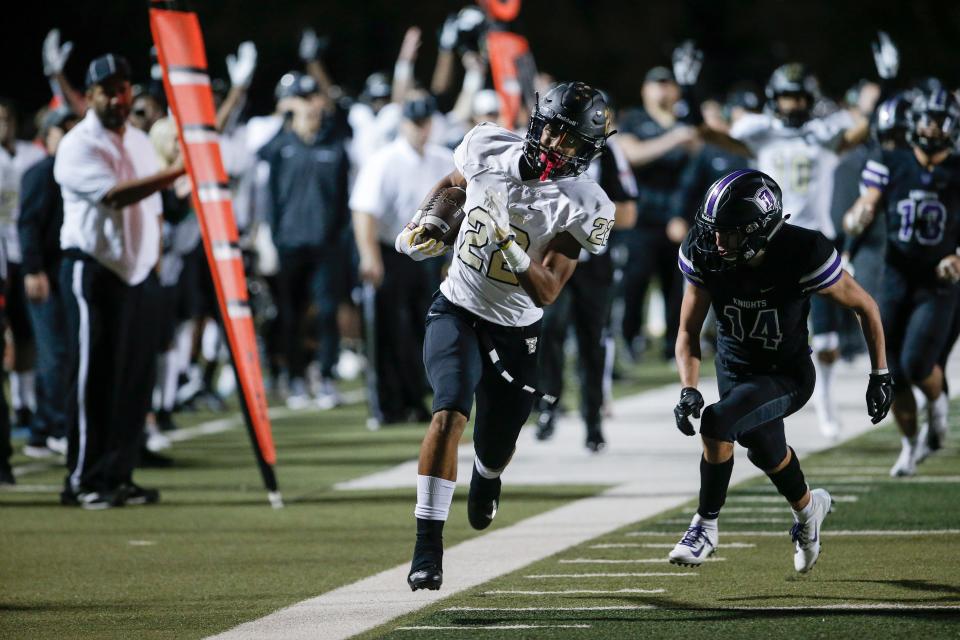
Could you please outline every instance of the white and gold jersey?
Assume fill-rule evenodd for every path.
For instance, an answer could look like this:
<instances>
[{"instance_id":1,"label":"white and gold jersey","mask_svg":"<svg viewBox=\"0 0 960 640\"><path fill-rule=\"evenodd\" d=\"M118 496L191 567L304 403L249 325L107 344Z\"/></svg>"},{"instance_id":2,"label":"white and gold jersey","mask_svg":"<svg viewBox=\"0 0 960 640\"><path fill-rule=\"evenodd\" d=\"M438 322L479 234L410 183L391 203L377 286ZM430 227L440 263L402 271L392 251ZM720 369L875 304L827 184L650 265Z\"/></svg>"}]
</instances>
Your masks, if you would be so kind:
<instances>
[{"instance_id":1,"label":"white and gold jersey","mask_svg":"<svg viewBox=\"0 0 960 640\"><path fill-rule=\"evenodd\" d=\"M520 176L519 167L524 139L514 133L486 122L470 131L455 151L454 160L457 168L467 180L466 216L459 232L449 273L441 287L442 292L450 301L482 318L503 326L527 326L542 318L542 311L522 288L516 276L509 270L488 229L478 214L479 208L489 206L490 193L500 193L509 210L510 223L518 243L534 261L541 262L551 240L561 232L569 232L589 253L603 252L614 222L614 205L596 183L585 175L541 182L536 179L523 181Z\"/></svg>"}]
</instances>

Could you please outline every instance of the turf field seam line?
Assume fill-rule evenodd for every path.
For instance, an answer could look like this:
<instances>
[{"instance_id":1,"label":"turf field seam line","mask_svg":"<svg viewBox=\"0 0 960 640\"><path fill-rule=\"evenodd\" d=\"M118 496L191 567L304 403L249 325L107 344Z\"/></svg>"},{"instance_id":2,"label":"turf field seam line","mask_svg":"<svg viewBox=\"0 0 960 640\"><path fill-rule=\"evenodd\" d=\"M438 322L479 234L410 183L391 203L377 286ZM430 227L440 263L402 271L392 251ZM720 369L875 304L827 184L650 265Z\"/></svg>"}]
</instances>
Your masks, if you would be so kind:
<instances>
[{"instance_id":1,"label":"turf field seam line","mask_svg":"<svg viewBox=\"0 0 960 640\"><path fill-rule=\"evenodd\" d=\"M629 588L609 590L574 589L568 590L492 590L483 592L483 595L532 595L536 596L549 595L572 595L576 594L589 595L634 594L655 594L666 593L666 589L662 588L651 589Z\"/></svg>"},{"instance_id":2,"label":"turf field seam line","mask_svg":"<svg viewBox=\"0 0 960 640\"><path fill-rule=\"evenodd\" d=\"M960 535L960 529L916 530L836 530L824 529L822 534L826 537L837 536L912 536L935 535ZM767 537L786 536L789 534L779 531L721 531L722 536ZM676 537L675 532L636 531L638 532L628 532L624 535L631 537Z\"/></svg>"},{"instance_id":3,"label":"turf field seam line","mask_svg":"<svg viewBox=\"0 0 960 640\"><path fill-rule=\"evenodd\" d=\"M554 629L588 629L593 627L588 624L548 625L535 624L525 625L509 625L471 626L467 625L457 626L431 626L427 625L419 626L411 626L397 627L397 631L419 631L442 630L491 630L495 631L502 630Z\"/></svg>"},{"instance_id":4,"label":"turf field seam line","mask_svg":"<svg viewBox=\"0 0 960 640\"><path fill-rule=\"evenodd\" d=\"M612 578L635 577L699 577L701 574L697 572L600 572L598 573L549 574L533 574L524 576L524 578L531 579L572 579L595 578Z\"/></svg>"},{"instance_id":5,"label":"turf field seam line","mask_svg":"<svg viewBox=\"0 0 960 640\"><path fill-rule=\"evenodd\" d=\"M560 564L665 564L669 563L669 559L665 557L661 558L623 559L601 559L585 558L563 559L558 560ZM709 557L704 562L721 562L727 559L723 557Z\"/></svg>"}]
</instances>

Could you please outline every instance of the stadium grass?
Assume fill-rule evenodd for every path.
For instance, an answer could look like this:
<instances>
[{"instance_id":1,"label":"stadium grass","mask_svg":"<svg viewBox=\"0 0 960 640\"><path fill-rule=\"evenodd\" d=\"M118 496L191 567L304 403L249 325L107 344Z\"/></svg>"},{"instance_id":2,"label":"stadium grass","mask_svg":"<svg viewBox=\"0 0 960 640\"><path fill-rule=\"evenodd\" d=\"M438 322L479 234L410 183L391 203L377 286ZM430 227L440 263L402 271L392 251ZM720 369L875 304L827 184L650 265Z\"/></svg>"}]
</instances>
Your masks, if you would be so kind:
<instances>
[{"instance_id":1,"label":"stadium grass","mask_svg":"<svg viewBox=\"0 0 960 640\"><path fill-rule=\"evenodd\" d=\"M12 459L13 466L30 465L37 469L20 477L17 489L0 491L0 577L0 638L200 638L408 561L412 539L412 491L334 491L333 484L388 468L417 456L423 425L399 425L372 432L365 430L366 410L361 403L326 412L308 412L273 420L278 454L277 474L287 508L270 510L240 418L232 429L174 444L172 469L138 469L136 481L163 491L160 505L89 512L57 504L64 473L58 463L39 464L18 454ZM511 509L500 514L497 523L504 526L603 490L599 487L508 487ZM651 363L626 369L627 376L614 387L616 397L672 382L676 375L668 364ZM475 535L464 517L466 492L458 492L445 536L449 546ZM181 429L222 418L223 414L197 413L177 415ZM575 407L578 387L571 378L566 403Z\"/></svg>"},{"instance_id":2,"label":"stadium grass","mask_svg":"<svg viewBox=\"0 0 960 640\"><path fill-rule=\"evenodd\" d=\"M721 637L742 638L796 637L803 638L960 638L960 534L892 536L831 535L831 531L960 529L960 513L957 509L960 450L956 442L959 421L953 421L954 441L920 466L917 482L890 479L886 472L898 453L899 443L892 426L877 429L839 447L801 460L811 487L824 487L840 498L823 528L823 554L814 569L804 576L793 572L793 550L788 531L793 519L767 479L750 480L730 489L726 507L739 509L721 515L719 559L695 569L662 564L585 564L561 562L576 559L664 559L696 508L694 502L585 543L402 618L359 637L401 639L482 637L495 639L540 638L588 639ZM589 590L614 591L623 589L665 589L660 593L551 594L529 595L488 592ZM605 573L694 573L690 576L539 578L530 576ZM903 608L894 610L839 609L835 607L891 605ZM608 610L550 610L561 607L622 607ZM730 535L739 531L771 531L775 536ZM595 548L597 544L662 546ZM530 608L525 611L495 611L499 608ZM739 511L751 507L764 509L753 513ZM742 454L736 464L750 464ZM924 483L939 477L947 482ZM416 630L408 627L442 627Z\"/></svg>"}]
</instances>

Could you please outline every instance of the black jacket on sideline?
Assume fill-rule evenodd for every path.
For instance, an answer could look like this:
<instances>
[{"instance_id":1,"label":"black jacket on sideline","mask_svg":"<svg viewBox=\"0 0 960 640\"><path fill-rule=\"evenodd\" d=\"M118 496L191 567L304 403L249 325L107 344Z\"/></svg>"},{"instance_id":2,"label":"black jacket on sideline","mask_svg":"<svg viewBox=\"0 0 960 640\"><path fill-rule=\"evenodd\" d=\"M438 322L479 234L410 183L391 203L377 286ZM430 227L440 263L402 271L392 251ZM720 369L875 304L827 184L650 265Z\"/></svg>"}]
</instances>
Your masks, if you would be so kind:
<instances>
[{"instance_id":1,"label":"black jacket on sideline","mask_svg":"<svg viewBox=\"0 0 960 640\"><path fill-rule=\"evenodd\" d=\"M20 212L18 222L18 231L22 255L22 273L29 274L46 273L51 284L54 288L58 280L57 275L61 257L60 232L63 221L63 202L60 188L54 179L53 169L55 157L49 156L32 167L23 175L20 192Z\"/></svg>"},{"instance_id":2,"label":"black jacket on sideline","mask_svg":"<svg viewBox=\"0 0 960 640\"><path fill-rule=\"evenodd\" d=\"M258 154L268 163L270 170L268 186L269 220L274 241L278 249L304 247L332 246L338 243L342 230L350 221L348 205L349 192L348 185L349 162L345 138L340 130L328 119L312 143L308 144L290 130L282 129Z\"/></svg>"}]
</instances>

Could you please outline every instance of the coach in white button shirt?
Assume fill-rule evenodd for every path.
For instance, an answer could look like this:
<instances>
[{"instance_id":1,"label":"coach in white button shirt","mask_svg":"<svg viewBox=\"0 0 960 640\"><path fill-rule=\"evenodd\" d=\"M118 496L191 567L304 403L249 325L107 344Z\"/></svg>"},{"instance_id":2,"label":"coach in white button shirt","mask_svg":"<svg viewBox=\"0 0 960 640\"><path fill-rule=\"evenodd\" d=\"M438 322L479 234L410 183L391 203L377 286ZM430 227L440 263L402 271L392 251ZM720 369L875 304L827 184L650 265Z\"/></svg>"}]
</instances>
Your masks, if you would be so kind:
<instances>
[{"instance_id":1,"label":"coach in white button shirt","mask_svg":"<svg viewBox=\"0 0 960 640\"><path fill-rule=\"evenodd\" d=\"M366 160L359 171L350 199L355 235L360 258L360 278L367 284L377 288L375 304L376 364L380 416L375 416L382 423L399 422L410 419L429 420L430 416L423 401L427 389L422 359L423 319L429 306L432 293L439 284L439 275L432 261L417 262L406 259L394 250L394 240L428 192L454 168L452 152L446 148L429 142L436 105L432 96L422 93L412 95L403 106L403 120L398 138Z\"/></svg>"},{"instance_id":2,"label":"coach in white button shirt","mask_svg":"<svg viewBox=\"0 0 960 640\"><path fill-rule=\"evenodd\" d=\"M60 236L64 255L60 276L67 320L68 360L67 383L68 473L61 503L93 508L157 502L158 492L140 487L132 482L152 388L158 347L153 326L156 279L154 271L159 257L162 206L159 192L184 173L181 161L161 172L152 146L146 134L126 124L132 100L129 65L123 58L109 53L91 62L87 75L87 115L61 141L54 167L55 180L60 184L64 203L64 221Z\"/></svg>"}]
</instances>

